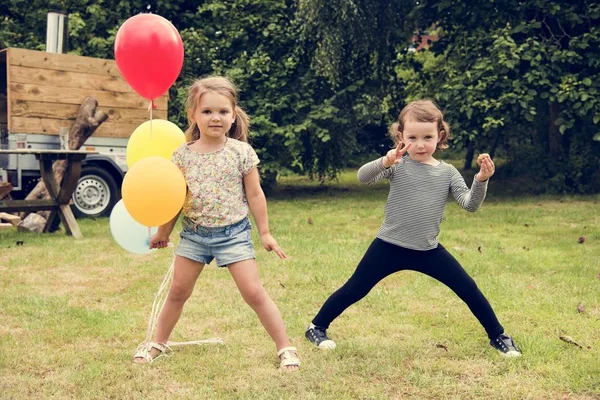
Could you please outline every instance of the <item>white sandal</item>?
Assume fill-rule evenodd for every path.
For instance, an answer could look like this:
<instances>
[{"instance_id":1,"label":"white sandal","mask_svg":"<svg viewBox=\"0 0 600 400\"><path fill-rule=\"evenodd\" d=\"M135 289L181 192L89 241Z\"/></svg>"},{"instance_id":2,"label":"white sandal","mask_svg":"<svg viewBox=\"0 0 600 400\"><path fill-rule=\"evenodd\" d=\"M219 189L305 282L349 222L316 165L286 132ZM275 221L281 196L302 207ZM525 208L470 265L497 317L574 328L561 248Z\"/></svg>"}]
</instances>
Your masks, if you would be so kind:
<instances>
[{"instance_id":1,"label":"white sandal","mask_svg":"<svg viewBox=\"0 0 600 400\"><path fill-rule=\"evenodd\" d=\"M295 366L300 367L300 360L297 354L297 348L289 346L283 348L278 351L278 356L281 360L279 369L288 369L285 367L291 366Z\"/></svg>"},{"instance_id":2,"label":"white sandal","mask_svg":"<svg viewBox=\"0 0 600 400\"><path fill-rule=\"evenodd\" d=\"M139 345L133 358L133 363L140 364L151 363L157 359L164 356L169 357L173 354L173 350L167 344L155 342L144 342ZM151 355L152 348L157 350L161 353L153 358ZM145 360L143 361L137 361L135 360Z\"/></svg>"}]
</instances>

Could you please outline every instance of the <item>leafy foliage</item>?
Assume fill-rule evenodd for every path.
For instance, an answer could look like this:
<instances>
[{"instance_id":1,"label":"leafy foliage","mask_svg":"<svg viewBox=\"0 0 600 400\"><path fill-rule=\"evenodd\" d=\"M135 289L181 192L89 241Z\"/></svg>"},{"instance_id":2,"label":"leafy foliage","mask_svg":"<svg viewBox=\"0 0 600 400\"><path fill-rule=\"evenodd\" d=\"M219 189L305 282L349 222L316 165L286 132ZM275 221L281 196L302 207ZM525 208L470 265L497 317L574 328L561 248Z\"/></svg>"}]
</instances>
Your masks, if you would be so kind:
<instances>
[{"instance_id":1,"label":"leafy foliage","mask_svg":"<svg viewBox=\"0 0 600 400\"><path fill-rule=\"evenodd\" d=\"M32 1L6 0L0 6L0 45L44 49L47 9L65 10L69 15L70 48L73 53L112 59L114 38L120 24L135 13L153 11L172 21L183 37L186 54L182 74L170 92L170 118L184 127L186 122L183 106L187 85L200 76L217 73L228 76L241 88L241 105L252 115L252 142L262 160L262 174L272 184L277 176L292 171L323 180L336 177L340 169L382 150L387 142L386 127L406 102L423 96L438 101L452 125L453 149L466 149L465 166L470 167L475 151L487 151L507 158L506 173L541 175L539 191L592 192L600 191L600 66L600 5L588 0L576 2L525 0L477 0L470 2L421 0L417 2L405 0L208 0L198 4L181 1L158 1L149 6L147 2L108 0L98 1L72 0ZM427 50L408 52L411 36L424 28L434 28L441 38Z\"/></svg>"},{"instance_id":2,"label":"leafy foliage","mask_svg":"<svg viewBox=\"0 0 600 400\"><path fill-rule=\"evenodd\" d=\"M433 45L431 52L402 56L402 66L397 69L399 76L423 82L406 88L412 96L431 96L447 109L447 114L453 123L455 142L466 144L473 142L482 150L493 150L494 143L502 143L514 170L521 174L529 170L547 179L546 189L557 191L588 192L600 189L592 180L600 171L600 130L597 125L600 120L600 79L598 58L600 54L600 9L597 3L585 2L570 3L508 0L495 2L479 1L468 6L450 1L434 2L424 1L412 14L424 24L435 23L441 32L441 40Z\"/></svg>"}]
</instances>

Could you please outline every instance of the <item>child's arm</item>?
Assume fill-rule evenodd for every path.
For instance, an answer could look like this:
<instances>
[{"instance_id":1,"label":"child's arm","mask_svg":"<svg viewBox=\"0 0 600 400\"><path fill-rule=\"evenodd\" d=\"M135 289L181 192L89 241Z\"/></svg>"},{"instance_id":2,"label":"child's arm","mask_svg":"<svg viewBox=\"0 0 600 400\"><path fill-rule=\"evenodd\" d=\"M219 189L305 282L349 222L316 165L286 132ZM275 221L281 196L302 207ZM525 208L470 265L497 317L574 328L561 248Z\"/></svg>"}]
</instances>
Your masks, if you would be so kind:
<instances>
[{"instance_id":1,"label":"child's arm","mask_svg":"<svg viewBox=\"0 0 600 400\"><path fill-rule=\"evenodd\" d=\"M287 257L283 250L279 246L277 242L270 233L268 219L266 198L260 184L260 179L258 169L254 166L244 177L244 184L246 196L252 214L257 225L263 247L268 251L273 250L282 259Z\"/></svg>"},{"instance_id":2,"label":"child's arm","mask_svg":"<svg viewBox=\"0 0 600 400\"><path fill-rule=\"evenodd\" d=\"M451 188L453 195L457 201L463 208L469 212L474 212L479 209L485 198L487 190L488 181L495 171L494 163L488 154L484 153L477 158L477 162L480 166L480 171L475 175L470 190L466 185L465 181L456 169L452 179Z\"/></svg>"},{"instance_id":3,"label":"child's arm","mask_svg":"<svg viewBox=\"0 0 600 400\"><path fill-rule=\"evenodd\" d=\"M357 175L359 182L367 184L372 184L377 182L385 177L389 177L391 170L384 168L382 162L383 158L380 158L367 163L363 165L358 171Z\"/></svg>"},{"instance_id":4,"label":"child's arm","mask_svg":"<svg viewBox=\"0 0 600 400\"><path fill-rule=\"evenodd\" d=\"M400 140L396 148L390 150L385 156L370 162L361 167L358 172L358 178L361 183L372 184L377 182L383 178L389 178L393 172L390 167L401 163L403 156L413 143L409 143L404 147L402 149L402 143Z\"/></svg>"},{"instance_id":5,"label":"child's arm","mask_svg":"<svg viewBox=\"0 0 600 400\"><path fill-rule=\"evenodd\" d=\"M493 162L488 154L482 154L478 157L477 162L480 166L480 171L475 175L470 190L466 185L464 180L458 171L454 168L451 184L451 190L454 197L462 208L470 212L474 212L478 210L483 202L486 196L488 180L495 173L495 168Z\"/></svg>"},{"instance_id":6,"label":"child's arm","mask_svg":"<svg viewBox=\"0 0 600 400\"><path fill-rule=\"evenodd\" d=\"M155 234L151 237L150 242L150 249L155 248L162 248L167 247L169 241L169 237L179 217L180 211L172 220L160 226Z\"/></svg>"}]
</instances>

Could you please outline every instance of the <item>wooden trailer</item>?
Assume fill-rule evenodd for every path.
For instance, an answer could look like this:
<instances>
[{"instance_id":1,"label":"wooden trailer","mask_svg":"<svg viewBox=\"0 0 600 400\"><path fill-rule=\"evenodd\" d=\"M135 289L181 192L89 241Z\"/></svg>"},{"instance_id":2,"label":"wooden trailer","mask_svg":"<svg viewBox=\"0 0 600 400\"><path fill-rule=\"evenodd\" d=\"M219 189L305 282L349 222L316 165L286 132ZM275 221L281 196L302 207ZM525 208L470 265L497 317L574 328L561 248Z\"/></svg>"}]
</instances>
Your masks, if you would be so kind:
<instances>
[{"instance_id":1,"label":"wooden trailer","mask_svg":"<svg viewBox=\"0 0 600 400\"><path fill-rule=\"evenodd\" d=\"M114 60L101 59L68 54L61 54L15 48L0 49L0 148L8 149L23 148L34 150L55 150L60 148L59 132L71 127L84 100L90 96L98 101L97 108L109 116L85 142L85 149L97 153L92 157L87 157L83 164L80 178L73 196L74 213L78 216L107 216L120 197L120 185L127 169L126 148L129 137L138 126L150 119L149 101L136 93L126 82L120 73ZM39 163L33 155L0 155L0 180L12 185L12 198L24 198L37 183L41 175ZM167 95L155 100L157 108L152 111L152 119L167 119Z\"/></svg>"},{"instance_id":2,"label":"wooden trailer","mask_svg":"<svg viewBox=\"0 0 600 400\"><path fill-rule=\"evenodd\" d=\"M148 101L133 91L121 75L114 60L87 57L70 54L60 54L16 48L8 48L0 51L0 124L11 134L19 133L57 135L61 127L69 127L74 119L80 105L87 95L92 95L98 102L98 108L109 114L109 119L94 132L94 137L128 138L136 127L149 119ZM156 100L157 109L153 110L153 118L167 119L167 95Z\"/></svg>"}]
</instances>

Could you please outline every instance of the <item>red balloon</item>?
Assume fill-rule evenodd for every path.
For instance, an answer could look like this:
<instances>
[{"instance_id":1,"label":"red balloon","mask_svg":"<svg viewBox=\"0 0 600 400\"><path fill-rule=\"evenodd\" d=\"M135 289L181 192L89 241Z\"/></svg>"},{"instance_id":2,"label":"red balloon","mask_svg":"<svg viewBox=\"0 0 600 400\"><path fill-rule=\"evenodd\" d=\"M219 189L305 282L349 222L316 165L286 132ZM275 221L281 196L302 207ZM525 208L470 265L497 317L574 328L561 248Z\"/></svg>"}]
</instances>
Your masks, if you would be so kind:
<instances>
[{"instance_id":1,"label":"red balloon","mask_svg":"<svg viewBox=\"0 0 600 400\"><path fill-rule=\"evenodd\" d=\"M117 33L114 46L116 63L123 77L134 90L145 98L152 100L164 94L176 80L181 70L183 63L184 52L182 40L177 30L166 18L153 14L140 14L130 18L122 24Z\"/></svg>"}]
</instances>

